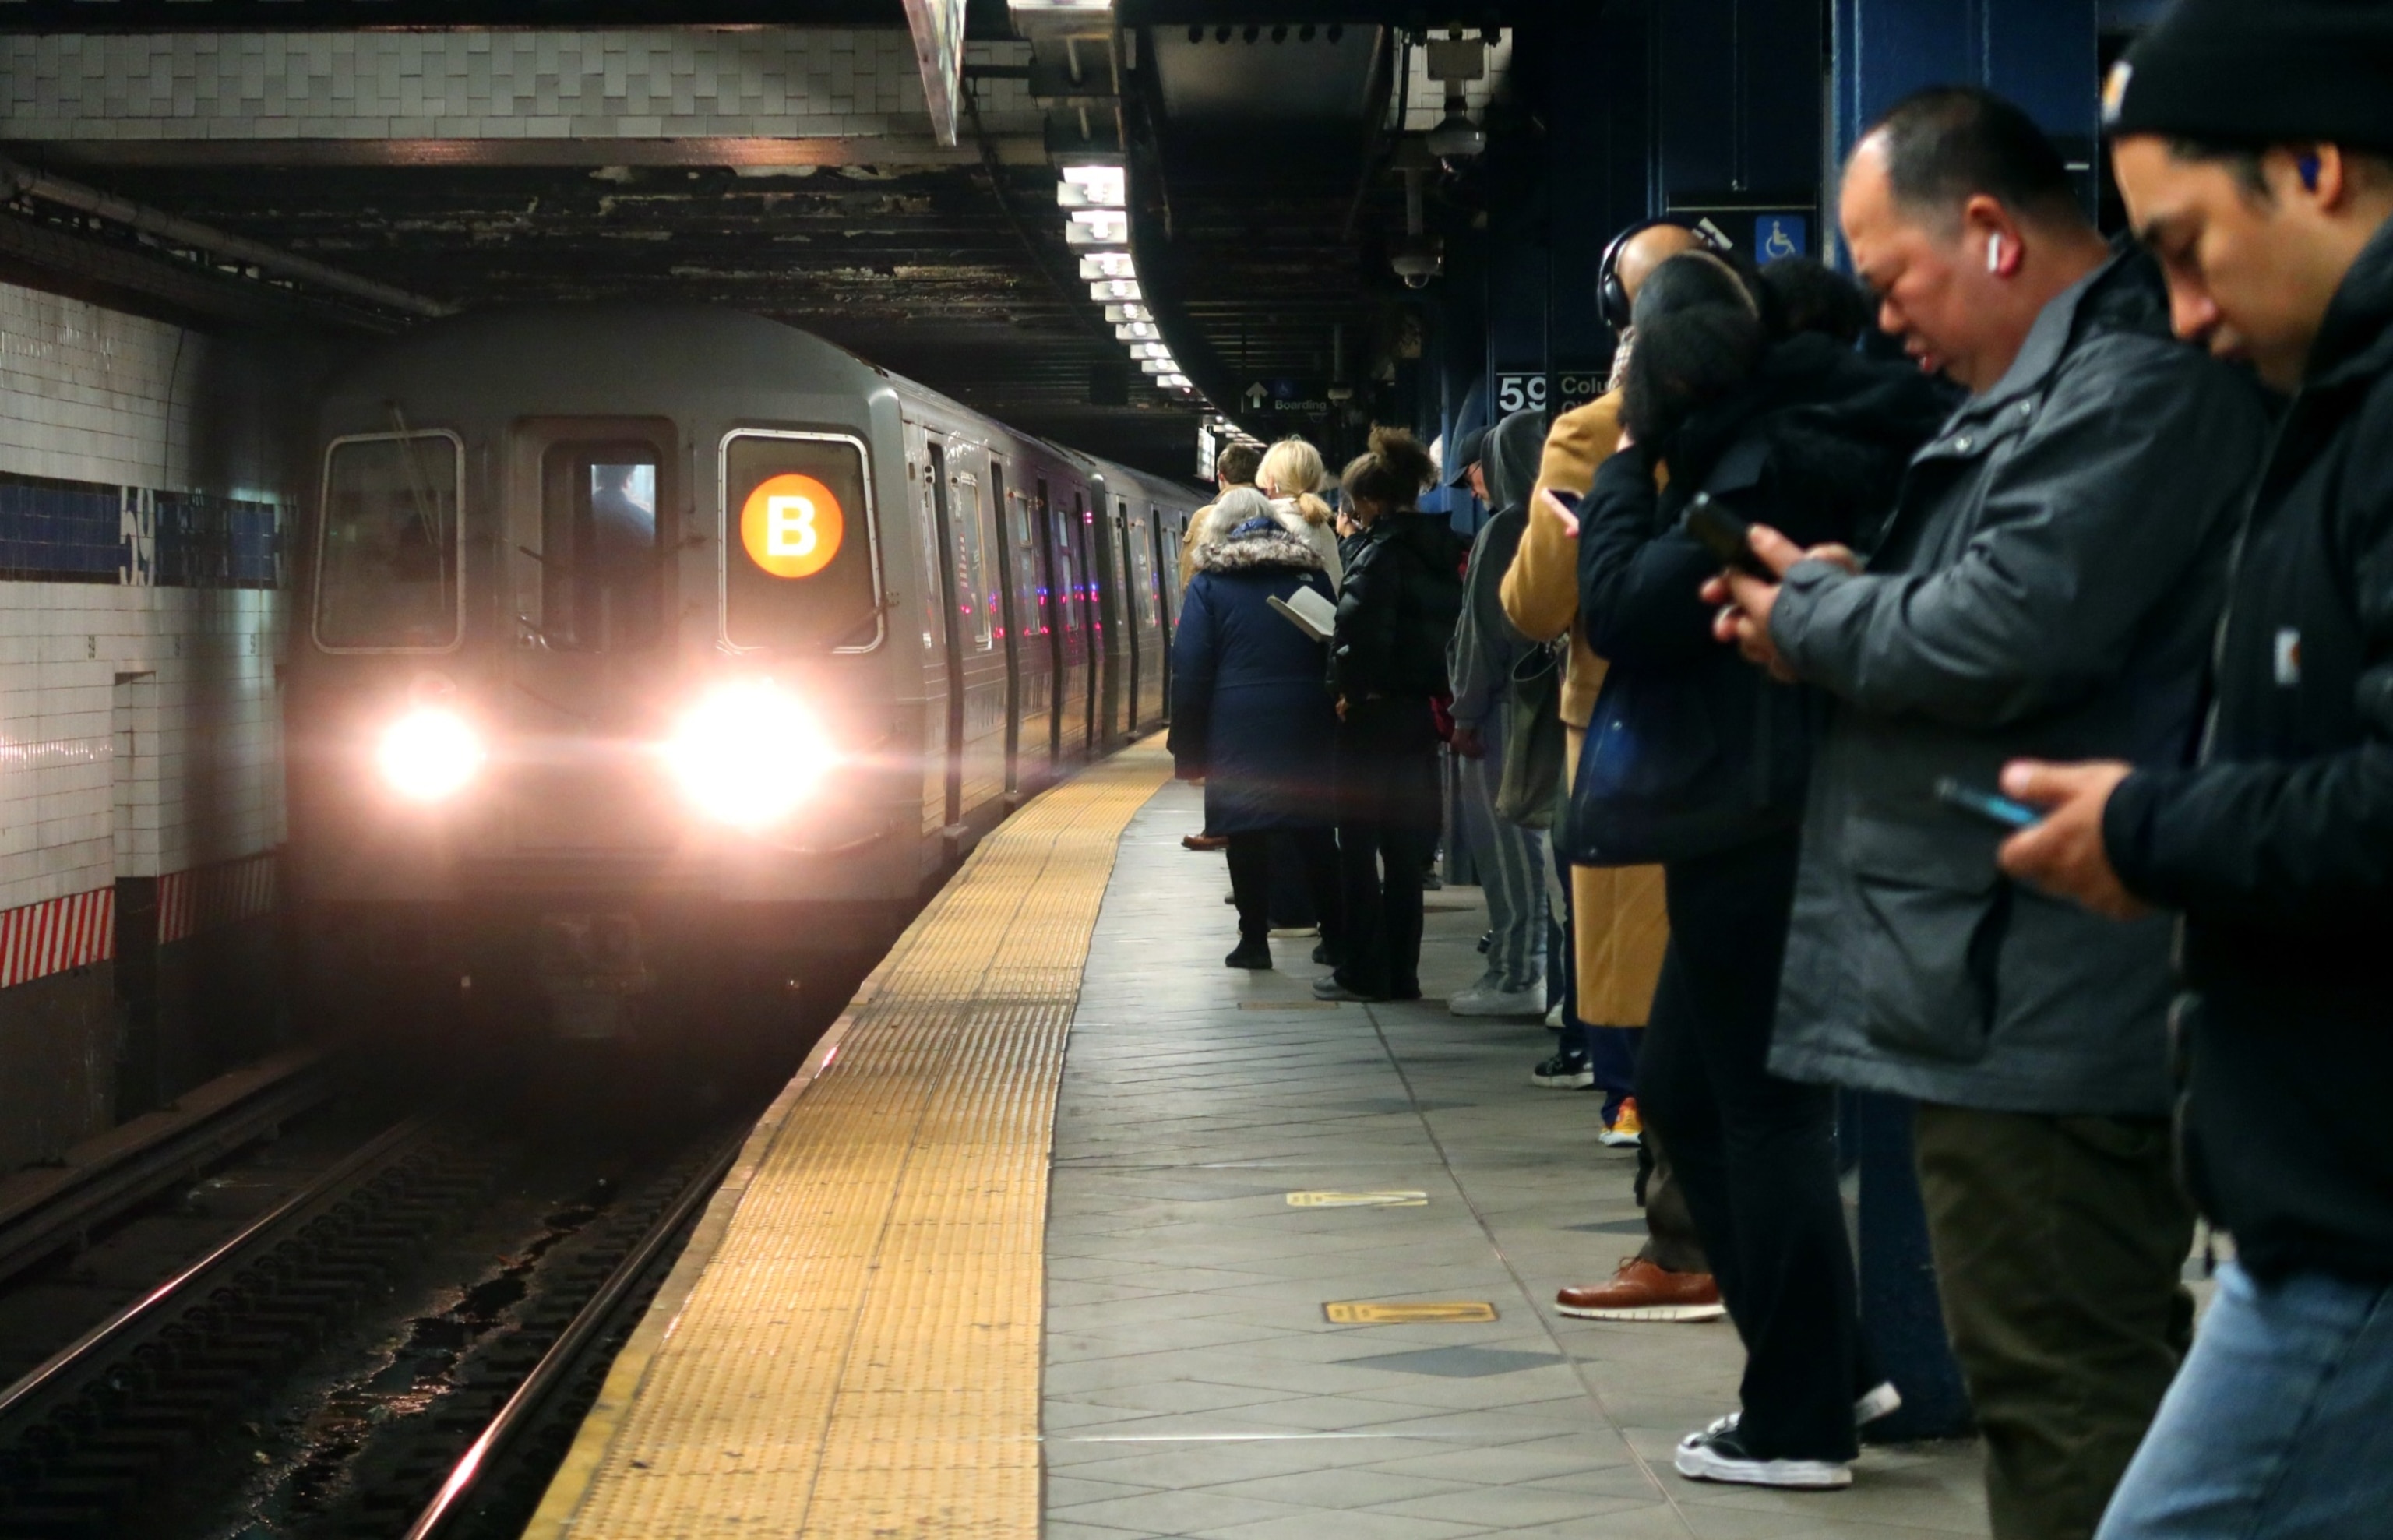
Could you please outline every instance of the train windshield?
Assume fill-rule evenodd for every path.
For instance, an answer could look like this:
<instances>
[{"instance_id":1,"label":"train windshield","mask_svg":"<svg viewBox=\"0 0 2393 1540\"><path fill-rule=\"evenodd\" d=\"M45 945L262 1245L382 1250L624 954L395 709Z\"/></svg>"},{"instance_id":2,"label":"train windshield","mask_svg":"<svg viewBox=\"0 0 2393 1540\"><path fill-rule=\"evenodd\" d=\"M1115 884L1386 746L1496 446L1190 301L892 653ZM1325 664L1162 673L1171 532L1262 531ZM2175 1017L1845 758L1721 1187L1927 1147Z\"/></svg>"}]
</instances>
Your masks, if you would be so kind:
<instances>
[{"instance_id":1,"label":"train windshield","mask_svg":"<svg viewBox=\"0 0 2393 1540\"><path fill-rule=\"evenodd\" d=\"M541 635L549 648L577 651L620 651L651 647L661 632L659 450L650 442L566 442L550 445L543 462Z\"/></svg>"},{"instance_id":2,"label":"train windshield","mask_svg":"<svg viewBox=\"0 0 2393 1540\"><path fill-rule=\"evenodd\" d=\"M462 614L458 566L463 455L458 438L444 431L360 437L335 443L327 454L315 625L317 641L328 648L368 650L438 650L453 646L459 640Z\"/></svg>"},{"instance_id":3,"label":"train windshield","mask_svg":"<svg viewBox=\"0 0 2393 1540\"><path fill-rule=\"evenodd\" d=\"M756 429L736 431L723 443L721 474L725 502L725 639L734 646L795 653L870 651L881 643L883 626L867 463L861 442L844 436Z\"/></svg>"}]
</instances>

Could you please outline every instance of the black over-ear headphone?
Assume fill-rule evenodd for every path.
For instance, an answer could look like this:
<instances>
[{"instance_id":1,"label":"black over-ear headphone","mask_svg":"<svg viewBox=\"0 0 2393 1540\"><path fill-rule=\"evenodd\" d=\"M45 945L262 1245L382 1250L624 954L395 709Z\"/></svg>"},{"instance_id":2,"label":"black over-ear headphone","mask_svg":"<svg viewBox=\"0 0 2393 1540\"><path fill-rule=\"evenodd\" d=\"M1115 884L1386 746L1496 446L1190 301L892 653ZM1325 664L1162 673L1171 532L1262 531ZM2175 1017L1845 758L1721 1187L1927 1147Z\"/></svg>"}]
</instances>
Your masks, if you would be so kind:
<instances>
[{"instance_id":1,"label":"black over-ear headphone","mask_svg":"<svg viewBox=\"0 0 2393 1540\"><path fill-rule=\"evenodd\" d=\"M1633 304L1617 275L1617 262L1628 241L1647 230L1664 227L1688 228L1707 250L1720 251L1723 244L1707 230L1668 216L1641 220L1622 229L1607 245L1600 261L1598 291L1600 316L1615 333L1627 330L1631 323Z\"/></svg>"}]
</instances>

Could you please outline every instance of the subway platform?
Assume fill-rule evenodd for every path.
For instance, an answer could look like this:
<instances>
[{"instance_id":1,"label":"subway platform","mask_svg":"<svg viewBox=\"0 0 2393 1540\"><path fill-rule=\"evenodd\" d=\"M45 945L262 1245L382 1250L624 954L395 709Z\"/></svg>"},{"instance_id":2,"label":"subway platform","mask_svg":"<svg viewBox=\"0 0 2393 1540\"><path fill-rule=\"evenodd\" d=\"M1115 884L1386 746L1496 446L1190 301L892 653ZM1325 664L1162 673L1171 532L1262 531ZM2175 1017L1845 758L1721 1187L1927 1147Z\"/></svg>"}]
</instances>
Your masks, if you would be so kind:
<instances>
[{"instance_id":1,"label":"subway platform","mask_svg":"<svg viewBox=\"0 0 2393 1540\"><path fill-rule=\"evenodd\" d=\"M1314 1002L1309 939L1276 942L1280 971L1251 975L1221 966L1234 937L1222 860L1182 849L1202 809L1152 741L1091 769L1002 825L905 936L770 1112L614 1371L528 1533L544 1540L602 1536L1223 1536L1249 1540L1432 1540L1484 1534L1716 1540L1918 1539L1986 1533L1976 1449L1963 1443L1868 1449L1848 1492L1801 1494L1689 1482L1669 1469L1676 1439L1733 1405L1740 1354L1727 1324L1595 1324L1553 1313L1555 1288L1603 1276L1640 1242L1630 1153L1602 1149L1590 1097L1534 1088L1526 1071L1551 1041L1538 1024L1458 1021L1439 1001L1369 1007ZM1477 890L1432 894L1422 978L1432 998L1476 977Z\"/></svg>"}]
</instances>

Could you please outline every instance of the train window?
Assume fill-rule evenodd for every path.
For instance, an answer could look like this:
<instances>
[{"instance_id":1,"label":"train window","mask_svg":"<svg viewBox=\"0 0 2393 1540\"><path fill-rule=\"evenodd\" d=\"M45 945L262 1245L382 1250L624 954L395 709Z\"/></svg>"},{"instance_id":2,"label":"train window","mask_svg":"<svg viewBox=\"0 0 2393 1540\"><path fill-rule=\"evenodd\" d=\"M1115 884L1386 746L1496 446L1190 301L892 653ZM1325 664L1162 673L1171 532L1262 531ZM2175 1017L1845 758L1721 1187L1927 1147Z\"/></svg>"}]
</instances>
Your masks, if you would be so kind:
<instances>
[{"instance_id":1,"label":"train window","mask_svg":"<svg viewBox=\"0 0 2393 1540\"><path fill-rule=\"evenodd\" d=\"M864 446L850 436L756 429L734 431L723 442L721 471L724 518L724 635L732 646L790 652L861 652L879 646L883 631L876 529Z\"/></svg>"},{"instance_id":2,"label":"train window","mask_svg":"<svg viewBox=\"0 0 2393 1540\"><path fill-rule=\"evenodd\" d=\"M335 650L443 650L461 640L462 615L458 558L463 466L462 442L452 433L438 431L355 437L336 441L326 453L314 633L320 646Z\"/></svg>"},{"instance_id":3,"label":"train window","mask_svg":"<svg viewBox=\"0 0 2393 1540\"><path fill-rule=\"evenodd\" d=\"M550 648L579 651L636 650L655 646L661 635L661 558L659 506L660 455L654 444L637 441L567 442L550 445L543 461L541 636Z\"/></svg>"}]
</instances>

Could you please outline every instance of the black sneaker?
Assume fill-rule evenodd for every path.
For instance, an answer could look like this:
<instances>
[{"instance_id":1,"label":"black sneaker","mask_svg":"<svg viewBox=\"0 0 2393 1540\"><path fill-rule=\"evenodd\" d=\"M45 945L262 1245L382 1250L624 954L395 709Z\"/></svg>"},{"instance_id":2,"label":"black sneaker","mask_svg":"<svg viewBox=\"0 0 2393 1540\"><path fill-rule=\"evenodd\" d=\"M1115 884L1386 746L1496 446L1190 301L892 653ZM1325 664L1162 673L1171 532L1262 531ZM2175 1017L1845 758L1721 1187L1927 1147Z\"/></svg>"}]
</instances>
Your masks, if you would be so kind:
<instances>
[{"instance_id":1,"label":"black sneaker","mask_svg":"<svg viewBox=\"0 0 2393 1540\"><path fill-rule=\"evenodd\" d=\"M1743 1445L1738 1429L1715 1427L1684 1437L1675 1453L1674 1463L1679 1474L1696 1480L1800 1490L1827 1490L1850 1487L1853 1478L1850 1462L1787 1458L1767 1459L1751 1455Z\"/></svg>"},{"instance_id":2,"label":"black sneaker","mask_svg":"<svg viewBox=\"0 0 2393 1540\"><path fill-rule=\"evenodd\" d=\"M1349 988L1333 974L1314 982L1311 992L1315 999L1333 1001L1370 1003L1381 1002L1387 999L1386 996L1364 993Z\"/></svg>"},{"instance_id":3,"label":"black sneaker","mask_svg":"<svg viewBox=\"0 0 2393 1540\"><path fill-rule=\"evenodd\" d=\"M1334 968L1342 965L1345 959L1342 950L1325 941L1316 945L1311 955L1314 964Z\"/></svg>"},{"instance_id":4,"label":"black sneaker","mask_svg":"<svg viewBox=\"0 0 2393 1540\"><path fill-rule=\"evenodd\" d=\"M1558 1053L1536 1066L1531 1077L1536 1085L1555 1089L1583 1089L1595 1084L1590 1057L1584 1054Z\"/></svg>"},{"instance_id":5,"label":"black sneaker","mask_svg":"<svg viewBox=\"0 0 2393 1540\"><path fill-rule=\"evenodd\" d=\"M1243 937L1236 948L1225 958L1225 965L1231 968L1256 971L1271 971L1275 965L1267 936Z\"/></svg>"}]
</instances>

